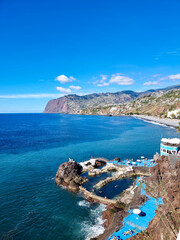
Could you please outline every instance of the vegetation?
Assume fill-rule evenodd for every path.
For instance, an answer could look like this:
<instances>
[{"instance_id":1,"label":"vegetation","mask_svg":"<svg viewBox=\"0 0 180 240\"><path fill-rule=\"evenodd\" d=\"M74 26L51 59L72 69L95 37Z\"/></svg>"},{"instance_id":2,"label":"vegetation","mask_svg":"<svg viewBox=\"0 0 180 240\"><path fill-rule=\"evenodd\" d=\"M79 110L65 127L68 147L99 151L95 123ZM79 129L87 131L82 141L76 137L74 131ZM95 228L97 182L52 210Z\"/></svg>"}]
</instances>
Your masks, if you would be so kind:
<instances>
[{"instance_id":1,"label":"vegetation","mask_svg":"<svg viewBox=\"0 0 180 240\"><path fill-rule=\"evenodd\" d=\"M179 126L177 127L177 131L180 132L180 123L179 121Z\"/></svg>"},{"instance_id":2,"label":"vegetation","mask_svg":"<svg viewBox=\"0 0 180 240\"><path fill-rule=\"evenodd\" d=\"M104 105L104 107L102 102L101 105L103 106L97 106L93 108L87 108L83 110L82 111L83 114L87 114L108 115L134 115L132 114L141 115L145 115L163 117L167 117L168 112L169 112L176 109L180 109L180 90L178 89L173 89L175 90L166 91L162 91L150 93L146 95L139 96L135 99L127 101L127 102L116 104L112 104ZM175 114L171 117L180 119L180 114L176 116Z\"/></svg>"}]
</instances>

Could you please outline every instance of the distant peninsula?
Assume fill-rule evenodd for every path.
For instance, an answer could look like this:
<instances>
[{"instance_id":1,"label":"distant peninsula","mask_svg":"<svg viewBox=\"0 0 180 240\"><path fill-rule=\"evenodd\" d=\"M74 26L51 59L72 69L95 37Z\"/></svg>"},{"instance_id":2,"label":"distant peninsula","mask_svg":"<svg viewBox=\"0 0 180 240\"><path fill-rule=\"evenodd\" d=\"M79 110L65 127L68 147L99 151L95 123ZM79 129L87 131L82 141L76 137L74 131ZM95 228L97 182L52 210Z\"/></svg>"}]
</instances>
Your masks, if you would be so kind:
<instances>
[{"instance_id":1,"label":"distant peninsula","mask_svg":"<svg viewBox=\"0 0 180 240\"><path fill-rule=\"evenodd\" d=\"M45 108L44 113L56 113L71 114L94 115L119 116L124 115L141 115L154 116L164 118L168 116L169 112L177 111L175 113L180 109L180 85L175 85L177 86L173 86L161 89L151 89L147 91L143 92L136 92L128 90L126 91L121 91L113 93L96 93L82 96L74 95L76 94L67 95L63 97L51 100L47 104ZM173 112L172 118L178 118Z\"/></svg>"}]
</instances>

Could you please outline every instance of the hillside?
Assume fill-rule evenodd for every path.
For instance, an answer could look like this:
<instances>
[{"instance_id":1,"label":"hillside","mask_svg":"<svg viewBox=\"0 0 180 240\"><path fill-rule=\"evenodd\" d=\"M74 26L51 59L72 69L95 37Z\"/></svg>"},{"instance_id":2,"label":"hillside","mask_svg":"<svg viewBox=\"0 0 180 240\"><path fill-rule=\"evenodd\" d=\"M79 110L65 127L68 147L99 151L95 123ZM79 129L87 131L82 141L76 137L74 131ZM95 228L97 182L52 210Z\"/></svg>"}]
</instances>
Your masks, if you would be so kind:
<instances>
[{"instance_id":1,"label":"hillside","mask_svg":"<svg viewBox=\"0 0 180 240\"><path fill-rule=\"evenodd\" d=\"M106 93L92 94L83 96L73 95L69 95L56 99L49 101L45 108L44 113L59 113L74 114L97 115L123 115L142 114L149 115L166 117L168 112L180 108L180 85L175 86L157 90L150 90L143 92L124 91L113 93Z\"/></svg>"},{"instance_id":2,"label":"hillside","mask_svg":"<svg viewBox=\"0 0 180 240\"><path fill-rule=\"evenodd\" d=\"M117 105L126 103L131 101L137 98L141 94L131 91L121 91L123 92L110 93L106 93L92 94L83 96L73 95L68 95L54 100L50 100L46 106L45 110L43 111L46 113L58 113L77 114L81 114L81 111L85 109L89 109L97 107L102 107L112 105Z\"/></svg>"}]
</instances>

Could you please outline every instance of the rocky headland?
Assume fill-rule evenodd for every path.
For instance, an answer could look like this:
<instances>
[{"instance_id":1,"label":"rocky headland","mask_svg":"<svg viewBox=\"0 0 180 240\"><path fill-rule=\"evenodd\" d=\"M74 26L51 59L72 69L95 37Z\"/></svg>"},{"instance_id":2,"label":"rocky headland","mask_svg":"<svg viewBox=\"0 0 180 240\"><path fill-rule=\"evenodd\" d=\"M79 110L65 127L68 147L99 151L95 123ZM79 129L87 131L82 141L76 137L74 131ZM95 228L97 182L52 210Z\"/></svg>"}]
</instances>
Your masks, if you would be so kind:
<instances>
[{"instance_id":1,"label":"rocky headland","mask_svg":"<svg viewBox=\"0 0 180 240\"><path fill-rule=\"evenodd\" d=\"M103 160L97 159L92 162L93 161L88 161L85 163L84 164L84 169L81 164L77 163L76 161L70 160L68 162L62 163L59 167L55 177L55 181L58 186L64 186L69 190L73 192L77 192L79 191L79 187L89 180L88 179L88 178L81 176L82 173L91 169L95 169L99 167L103 166L107 163Z\"/></svg>"},{"instance_id":2,"label":"rocky headland","mask_svg":"<svg viewBox=\"0 0 180 240\"><path fill-rule=\"evenodd\" d=\"M79 190L79 186L80 186L88 180L86 177L82 177L80 176L82 172L82 166L77 163L78 162L72 161L68 161L70 162L66 162L60 165L58 170L56 174L55 181L58 186L62 186L60 185L67 187L67 189L73 192L78 192Z\"/></svg>"},{"instance_id":3,"label":"rocky headland","mask_svg":"<svg viewBox=\"0 0 180 240\"><path fill-rule=\"evenodd\" d=\"M96 93L82 96L74 95L76 94L67 95L63 97L51 100L47 104L44 110L44 113L58 113L71 114L94 115L116 116L129 115L138 115L153 116L163 118L167 118L169 111L180 109L180 85L176 85L178 86L174 86L162 89L150 90L144 92L124 91L112 93Z\"/></svg>"},{"instance_id":4,"label":"rocky headland","mask_svg":"<svg viewBox=\"0 0 180 240\"><path fill-rule=\"evenodd\" d=\"M146 176L145 178L143 177L146 187L146 193L154 198L162 197L163 205L161 205L157 208L156 215L149 224L148 228L136 235L131 237L131 239L144 240L158 240L163 239L176 240L178 232L180 228L180 204L179 206L180 198L180 162L178 157L160 157L159 155L155 155L154 159L157 164L153 167L133 167L119 166L114 166L117 172L119 171L119 177L124 177L124 175L130 176L130 174ZM142 205L148 200L147 196L141 194L141 187L136 185L135 183L118 196L117 200L104 198L98 196L92 192L90 192L83 188L83 184L89 179L81 176L83 172L95 172L94 176L108 171L108 166L109 162L106 160L98 160L92 159L81 164L72 161L61 164L57 172L55 180L58 185L66 186L68 190L75 192L81 191L89 202L98 202L106 204L107 208L103 215L105 229L104 233L97 237L91 240L102 240L106 239L122 227L124 218L129 215L128 210ZM100 182L101 183L99 187L105 186L103 185L109 183L108 178ZM117 179L110 179L110 182Z\"/></svg>"}]
</instances>

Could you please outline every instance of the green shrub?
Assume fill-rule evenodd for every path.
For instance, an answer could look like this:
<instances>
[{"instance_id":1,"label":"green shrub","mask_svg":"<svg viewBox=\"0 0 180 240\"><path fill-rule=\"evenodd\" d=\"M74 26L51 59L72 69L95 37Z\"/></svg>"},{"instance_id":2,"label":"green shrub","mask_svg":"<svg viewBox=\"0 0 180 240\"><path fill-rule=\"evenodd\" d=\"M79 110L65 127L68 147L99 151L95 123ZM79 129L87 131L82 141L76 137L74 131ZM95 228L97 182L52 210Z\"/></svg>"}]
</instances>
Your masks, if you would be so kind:
<instances>
[{"instance_id":1,"label":"green shrub","mask_svg":"<svg viewBox=\"0 0 180 240\"><path fill-rule=\"evenodd\" d=\"M117 202L116 204L116 208L117 207L121 209L124 210L126 206L125 203L119 202Z\"/></svg>"}]
</instances>

